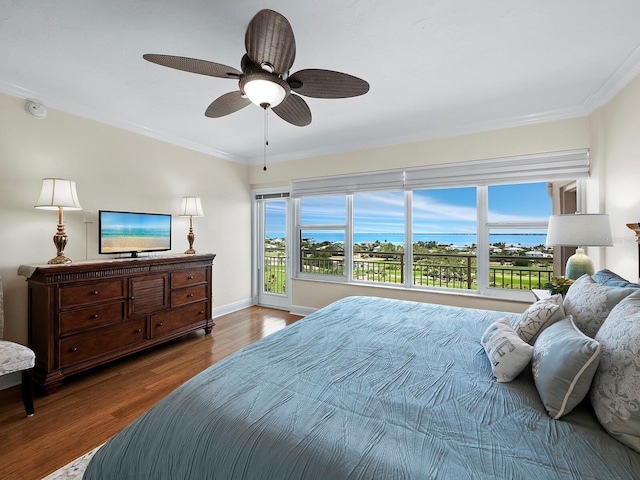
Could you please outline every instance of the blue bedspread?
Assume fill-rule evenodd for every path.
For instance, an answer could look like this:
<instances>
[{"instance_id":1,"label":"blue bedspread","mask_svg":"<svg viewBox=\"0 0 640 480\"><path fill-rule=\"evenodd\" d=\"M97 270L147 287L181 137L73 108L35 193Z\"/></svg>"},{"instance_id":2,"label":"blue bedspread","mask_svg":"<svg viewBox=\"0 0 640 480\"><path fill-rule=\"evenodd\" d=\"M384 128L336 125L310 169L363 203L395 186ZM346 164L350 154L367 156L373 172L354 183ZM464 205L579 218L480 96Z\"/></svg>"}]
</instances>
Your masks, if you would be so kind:
<instances>
[{"instance_id":1,"label":"blue bedspread","mask_svg":"<svg viewBox=\"0 0 640 480\"><path fill-rule=\"evenodd\" d=\"M528 370L512 383L497 383L478 339L490 322L510 314L367 297L350 297L335 303L235 353L188 381L111 440L96 453L85 473L84 479L222 479L475 479L640 479L640 456L602 431L587 401L561 420L548 418Z\"/></svg>"}]
</instances>

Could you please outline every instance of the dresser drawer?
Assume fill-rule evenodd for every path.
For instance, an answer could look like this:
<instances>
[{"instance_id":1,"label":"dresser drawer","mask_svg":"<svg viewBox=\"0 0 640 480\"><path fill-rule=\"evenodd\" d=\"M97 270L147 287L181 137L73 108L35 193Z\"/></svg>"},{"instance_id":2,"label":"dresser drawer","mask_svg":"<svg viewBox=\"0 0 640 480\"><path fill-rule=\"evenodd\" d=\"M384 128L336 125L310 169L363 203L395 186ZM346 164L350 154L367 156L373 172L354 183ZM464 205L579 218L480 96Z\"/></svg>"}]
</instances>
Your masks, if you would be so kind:
<instances>
[{"instance_id":1,"label":"dresser drawer","mask_svg":"<svg viewBox=\"0 0 640 480\"><path fill-rule=\"evenodd\" d=\"M64 312L59 314L59 333L62 335L77 330L84 329L117 322L124 319L124 300L116 303L98 304L74 310Z\"/></svg>"},{"instance_id":2,"label":"dresser drawer","mask_svg":"<svg viewBox=\"0 0 640 480\"><path fill-rule=\"evenodd\" d=\"M124 297L124 284L123 280L114 280L110 281L97 282L74 286L60 286L59 303L60 308L66 308L97 303L110 300L119 299Z\"/></svg>"},{"instance_id":3,"label":"dresser drawer","mask_svg":"<svg viewBox=\"0 0 640 480\"><path fill-rule=\"evenodd\" d=\"M206 301L189 305L151 316L151 337L156 338L170 333L176 330L207 320L207 309L208 303Z\"/></svg>"},{"instance_id":4,"label":"dresser drawer","mask_svg":"<svg viewBox=\"0 0 640 480\"><path fill-rule=\"evenodd\" d=\"M173 288L178 288L196 284L206 282L207 278L207 274L206 270L199 269L190 271L174 272L171 275L171 284Z\"/></svg>"},{"instance_id":5,"label":"dresser drawer","mask_svg":"<svg viewBox=\"0 0 640 480\"><path fill-rule=\"evenodd\" d=\"M121 323L117 325L112 325L73 335L63 338L59 340L60 356L60 367L68 366L104 353L108 353L122 347L144 341L146 334L146 320L142 318Z\"/></svg>"},{"instance_id":6,"label":"dresser drawer","mask_svg":"<svg viewBox=\"0 0 640 480\"><path fill-rule=\"evenodd\" d=\"M167 309L169 300L168 275L164 274L153 275L131 278L129 282L129 291L130 297L128 317L131 317Z\"/></svg>"},{"instance_id":7,"label":"dresser drawer","mask_svg":"<svg viewBox=\"0 0 640 480\"><path fill-rule=\"evenodd\" d=\"M198 285L200 286L187 287L171 291L171 306L174 307L187 304L204 300L207 298L207 293L208 285Z\"/></svg>"}]
</instances>

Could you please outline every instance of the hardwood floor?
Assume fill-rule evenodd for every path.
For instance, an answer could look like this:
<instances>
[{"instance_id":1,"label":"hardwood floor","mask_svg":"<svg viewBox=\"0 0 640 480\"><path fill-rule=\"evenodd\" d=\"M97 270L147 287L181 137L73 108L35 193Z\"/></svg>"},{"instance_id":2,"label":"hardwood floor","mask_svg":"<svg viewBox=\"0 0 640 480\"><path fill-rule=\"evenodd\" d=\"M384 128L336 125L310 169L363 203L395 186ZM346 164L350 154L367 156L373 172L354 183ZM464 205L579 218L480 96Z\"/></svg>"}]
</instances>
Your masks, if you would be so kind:
<instances>
[{"instance_id":1,"label":"hardwood floor","mask_svg":"<svg viewBox=\"0 0 640 480\"><path fill-rule=\"evenodd\" d=\"M56 394L35 397L35 415L29 419L25 415L19 386L0 391L0 477L4 480L39 480L107 440L151 407L167 394L193 376L237 350L302 318L283 311L260 307L252 307L215 319L216 325L210 335L204 335L203 330L172 342L66 379Z\"/></svg>"}]
</instances>

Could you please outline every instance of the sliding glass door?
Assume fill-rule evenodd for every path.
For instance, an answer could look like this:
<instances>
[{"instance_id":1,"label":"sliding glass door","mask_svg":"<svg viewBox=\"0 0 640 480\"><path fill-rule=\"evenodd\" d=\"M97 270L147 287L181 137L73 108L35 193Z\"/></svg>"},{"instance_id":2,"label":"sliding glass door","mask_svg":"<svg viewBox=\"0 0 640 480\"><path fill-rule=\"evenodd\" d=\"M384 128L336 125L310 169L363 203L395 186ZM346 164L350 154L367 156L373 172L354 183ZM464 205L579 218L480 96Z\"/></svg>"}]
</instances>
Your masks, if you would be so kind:
<instances>
[{"instance_id":1,"label":"sliding glass door","mask_svg":"<svg viewBox=\"0 0 640 480\"><path fill-rule=\"evenodd\" d=\"M280 194L275 195L256 195L256 201L258 216L258 253L257 257L258 301L260 305L289 309L290 305L289 287L290 269L288 241L288 205L289 199Z\"/></svg>"}]
</instances>

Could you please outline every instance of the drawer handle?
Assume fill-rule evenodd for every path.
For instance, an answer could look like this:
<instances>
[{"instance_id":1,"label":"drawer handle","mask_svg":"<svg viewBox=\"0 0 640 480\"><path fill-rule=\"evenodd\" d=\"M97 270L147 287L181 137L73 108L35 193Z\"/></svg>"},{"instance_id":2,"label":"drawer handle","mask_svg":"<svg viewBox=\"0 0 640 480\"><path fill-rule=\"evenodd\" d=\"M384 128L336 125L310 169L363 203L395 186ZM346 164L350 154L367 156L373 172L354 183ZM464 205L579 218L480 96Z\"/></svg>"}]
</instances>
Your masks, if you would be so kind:
<instances>
[{"instance_id":1,"label":"drawer handle","mask_svg":"<svg viewBox=\"0 0 640 480\"><path fill-rule=\"evenodd\" d=\"M135 333L141 333L142 331L143 330L139 328L135 330Z\"/></svg>"},{"instance_id":2,"label":"drawer handle","mask_svg":"<svg viewBox=\"0 0 640 480\"><path fill-rule=\"evenodd\" d=\"M73 347L71 350L72 354L73 353L77 352L78 348L77 347Z\"/></svg>"},{"instance_id":3,"label":"drawer handle","mask_svg":"<svg viewBox=\"0 0 640 480\"><path fill-rule=\"evenodd\" d=\"M192 293L188 293L187 296L189 298L193 297L195 295Z\"/></svg>"},{"instance_id":4,"label":"drawer handle","mask_svg":"<svg viewBox=\"0 0 640 480\"><path fill-rule=\"evenodd\" d=\"M189 280L195 279L194 278L194 276L192 275L190 275L186 278Z\"/></svg>"},{"instance_id":5,"label":"drawer handle","mask_svg":"<svg viewBox=\"0 0 640 480\"><path fill-rule=\"evenodd\" d=\"M92 295L98 295L99 293L99 291L98 290L94 290L93 292L92 290Z\"/></svg>"},{"instance_id":6,"label":"drawer handle","mask_svg":"<svg viewBox=\"0 0 640 480\"><path fill-rule=\"evenodd\" d=\"M157 323L159 324L156 326L161 327L163 326L163 322L159 322L161 323Z\"/></svg>"},{"instance_id":7,"label":"drawer handle","mask_svg":"<svg viewBox=\"0 0 640 480\"><path fill-rule=\"evenodd\" d=\"M99 314L94 314L89 318L96 319L99 317Z\"/></svg>"},{"instance_id":8,"label":"drawer handle","mask_svg":"<svg viewBox=\"0 0 640 480\"><path fill-rule=\"evenodd\" d=\"M134 300L135 298L135 296L133 296L129 297L130 300Z\"/></svg>"},{"instance_id":9,"label":"drawer handle","mask_svg":"<svg viewBox=\"0 0 640 480\"><path fill-rule=\"evenodd\" d=\"M204 314L204 310L200 310L198 313L201 315Z\"/></svg>"}]
</instances>

